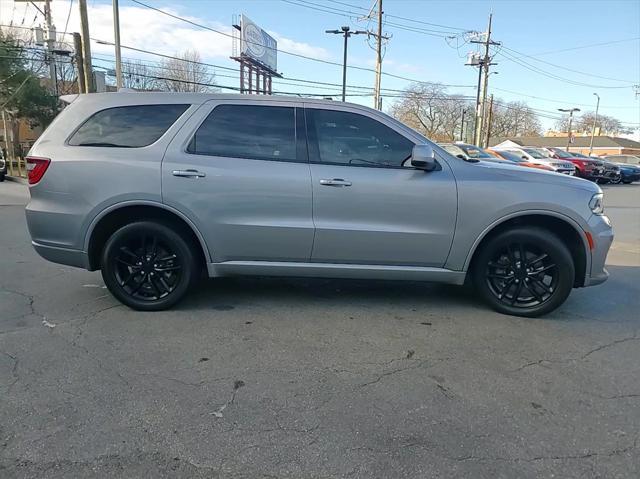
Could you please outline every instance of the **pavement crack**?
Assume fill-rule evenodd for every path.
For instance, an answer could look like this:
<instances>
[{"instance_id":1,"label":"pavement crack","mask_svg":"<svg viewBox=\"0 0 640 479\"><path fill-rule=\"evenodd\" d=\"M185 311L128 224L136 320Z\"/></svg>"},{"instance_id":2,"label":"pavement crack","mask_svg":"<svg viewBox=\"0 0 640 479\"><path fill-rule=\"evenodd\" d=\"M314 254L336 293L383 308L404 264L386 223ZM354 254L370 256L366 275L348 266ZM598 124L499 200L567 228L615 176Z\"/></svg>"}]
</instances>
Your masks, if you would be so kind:
<instances>
[{"instance_id":1,"label":"pavement crack","mask_svg":"<svg viewBox=\"0 0 640 479\"><path fill-rule=\"evenodd\" d=\"M4 352L0 352L2 354L8 357L13 363L11 374L12 374L13 379L7 386L7 393L10 393L12 389L19 380L20 378L17 371L19 363L19 358L8 353Z\"/></svg>"},{"instance_id":2,"label":"pavement crack","mask_svg":"<svg viewBox=\"0 0 640 479\"><path fill-rule=\"evenodd\" d=\"M640 340L640 336L639 338L636 333L634 336L624 338L612 341L612 342L601 345L595 348L590 350L582 355L581 359L585 359L591 355L597 352L605 349L611 347L630 341L635 341Z\"/></svg>"},{"instance_id":3,"label":"pavement crack","mask_svg":"<svg viewBox=\"0 0 640 479\"><path fill-rule=\"evenodd\" d=\"M541 366L545 364L566 364L575 361L583 360L595 353L614 346L627 342L640 340L640 338L637 334L633 336L620 339L604 344L598 346L590 350L578 357L574 357L563 359L541 359L529 362L509 371L510 372L517 372L533 366Z\"/></svg>"},{"instance_id":4,"label":"pavement crack","mask_svg":"<svg viewBox=\"0 0 640 479\"><path fill-rule=\"evenodd\" d=\"M25 298L28 302L29 312L22 314L19 318L29 315L33 315L38 317L43 320L47 320L45 316L38 312L37 312L34 304L35 300L35 296L30 294L19 291L8 289L3 287L1 290Z\"/></svg>"},{"instance_id":5,"label":"pavement crack","mask_svg":"<svg viewBox=\"0 0 640 479\"><path fill-rule=\"evenodd\" d=\"M386 377L390 376L409 370L417 368L421 366L422 361L417 361L412 364L408 366L394 369L390 371L385 372L379 375L374 379L370 381L360 384L357 388L363 388L375 384L379 382Z\"/></svg>"}]
</instances>

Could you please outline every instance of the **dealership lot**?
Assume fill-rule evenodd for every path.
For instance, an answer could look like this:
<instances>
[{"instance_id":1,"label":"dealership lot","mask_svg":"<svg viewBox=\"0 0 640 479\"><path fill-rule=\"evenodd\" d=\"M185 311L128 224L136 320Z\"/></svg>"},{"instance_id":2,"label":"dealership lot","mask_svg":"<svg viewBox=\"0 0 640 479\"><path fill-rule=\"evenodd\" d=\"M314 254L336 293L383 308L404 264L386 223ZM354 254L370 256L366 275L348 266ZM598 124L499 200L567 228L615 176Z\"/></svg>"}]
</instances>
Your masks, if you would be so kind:
<instances>
[{"instance_id":1,"label":"dealership lot","mask_svg":"<svg viewBox=\"0 0 640 479\"><path fill-rule=\"evenodd\" d=\"M617 234L607 265L612 277L602 286L574 291L565 305L544 319L526 319L493 313L463 288L417 283L313 280L307 279L219 279L203 281L198 290L171 312L137 313L117 303L103 287L101 275L49 263L39 258L29 244L24 215L27 191L22 183L0 183L0 328L0 477L79 477L481 477L639 477L640 468L640 184L604 187L607 210Z\"/></svg>"}]
</instances>

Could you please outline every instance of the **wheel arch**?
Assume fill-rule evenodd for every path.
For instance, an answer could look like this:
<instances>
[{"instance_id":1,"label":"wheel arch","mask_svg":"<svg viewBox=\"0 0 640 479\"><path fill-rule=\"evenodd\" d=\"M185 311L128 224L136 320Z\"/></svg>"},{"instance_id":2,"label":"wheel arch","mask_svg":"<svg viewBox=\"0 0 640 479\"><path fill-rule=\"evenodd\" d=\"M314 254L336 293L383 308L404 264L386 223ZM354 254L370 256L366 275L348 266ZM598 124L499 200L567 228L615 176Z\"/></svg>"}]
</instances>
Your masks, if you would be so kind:
<instances>
[{"instance_id":1,"label":"wheel arch","mask_svg":"<svg viewBox=\"0 0 640 479\"><path fill-rule=\"evenodd\" d=\"M92 271L99 269L100 253L108 237L118 228L134 221L141 220L161 220L174 225L186 234L199 248L200 256L205 266L211 259L204 237L193 222L178 210L164 204L152 201L128 201L113 205L103 210L93 219L86 232L84 242L84 249L87 253L88 263L88 269Z\"/></svg>"},{"instance_id":2,"label":"wheel arch","mask_svg":"<svg viewBox=\"0 0 640 479\"><path fill-rule=\"evenodd\" d=\"M549 211L528 211L514 214L501 218L493 223L482 232L474 242L465 261L464 270L468 272L473 268L473 261L483 245L495 235L511 227L518 226L537 226L558 234L560 238L568 248L573 258L576 272L574 287L582 287L591 268L591 257L589 245L584 231L576 221L566 215Z\"/></svg>"}]
</instances>

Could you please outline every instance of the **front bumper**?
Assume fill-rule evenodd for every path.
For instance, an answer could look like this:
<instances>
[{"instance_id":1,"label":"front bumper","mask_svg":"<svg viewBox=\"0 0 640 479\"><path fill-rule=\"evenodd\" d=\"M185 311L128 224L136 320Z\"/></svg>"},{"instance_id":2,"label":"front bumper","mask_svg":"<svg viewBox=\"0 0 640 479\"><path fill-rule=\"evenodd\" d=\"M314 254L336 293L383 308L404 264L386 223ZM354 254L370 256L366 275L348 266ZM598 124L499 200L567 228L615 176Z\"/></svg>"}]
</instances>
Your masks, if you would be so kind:
<instances>
[{"instance_id":1,"label":"front bumper","mask_svg":"<svg viewBox=\"0 0 640 479\"><path fill-rule=\"evenodd\" d=\"M607 215L592 215L588 222L591 235L592 235L594 246L591 252L591 267L586 276L584 286L592 286L603 283L610 276L605 267L606 258L614 238L614 233Z\"/></svg>"}]
</instances>

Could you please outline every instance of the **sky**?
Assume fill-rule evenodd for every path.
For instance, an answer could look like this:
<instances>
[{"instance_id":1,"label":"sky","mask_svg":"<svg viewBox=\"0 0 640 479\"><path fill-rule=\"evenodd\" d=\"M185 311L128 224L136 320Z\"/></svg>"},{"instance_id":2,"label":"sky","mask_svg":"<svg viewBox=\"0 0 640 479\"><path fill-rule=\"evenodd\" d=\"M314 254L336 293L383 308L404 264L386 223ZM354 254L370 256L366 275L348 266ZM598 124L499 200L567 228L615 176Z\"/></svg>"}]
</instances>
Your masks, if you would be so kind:
<instances>
[{"instance_id":1,"label":"sky","mask_svg":"<svg viewBox=\"0 0 640 479\"><path fill-rule=\"evenodd\" d=\"M489 14L493 14L492 38L502 44L493 48L496 75L490 75L489 93L505 101L525 101L539 113L544 128L552 128L560 108L578 107L583 111L595 110L596 93L601 97L600 113L615 117L640 133L640 94L635 94L633 85L640 85L640 0L383 0L385 22L383 33L391 37L385 44L382 89L400 90L410 85L412 80L448 84L447 92L475 96L478 69L465 65L467 53L478 48L468 42L468 31L485 32ZM282 92L312 93L339 97L342 78L342 37L324 32L345 25L358 30L375 30L376 22L365 18L375 0L140 0L146 4L226 34L231 33L233 16L244 13L278 40L278 69L284 79L274 82L274 90ZM232 48L229 37L162 14L128 0L119 0L122 45L170 55L189 49L197 50L204 61L224 68L214 68L217 84L239 87L238 64L229 58ZM372 88L374 79L375 53L363 35L350 37L348 64L358 68L348 69L347 84ZM27 28L43 24L45 20L30 3L0 0L0 24ZM110 1L88 0L91 38L113 41L112 7ZM52 13L58 33L79 31L78 0L52 0ZM94 65L113 69L113 47L93 41ZM371 90L350 88L348 101L374 106ZM159 58L124 48L123 57L157 62ZM382 93L384 110L397 100L397 92L387 91ZM291 78L331 83L337 86L304 84ZM305 59L284 52L311 57Z\"/></svg>"}]
</instances>

